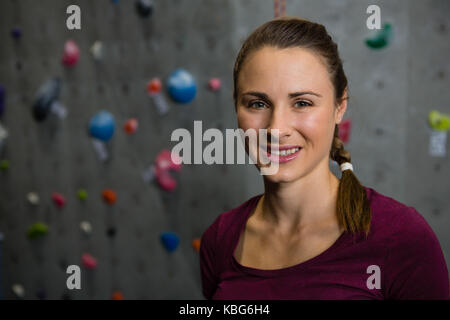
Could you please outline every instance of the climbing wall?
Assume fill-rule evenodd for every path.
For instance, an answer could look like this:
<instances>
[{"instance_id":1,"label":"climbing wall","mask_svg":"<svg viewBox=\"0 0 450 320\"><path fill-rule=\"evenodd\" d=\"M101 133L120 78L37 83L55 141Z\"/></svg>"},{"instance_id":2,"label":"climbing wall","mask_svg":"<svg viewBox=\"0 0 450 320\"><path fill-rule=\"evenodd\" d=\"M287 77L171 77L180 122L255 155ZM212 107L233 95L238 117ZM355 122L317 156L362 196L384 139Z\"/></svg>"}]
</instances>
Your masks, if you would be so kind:
<instances>
[{"instance_id":1,"label":"climbing wall","mask_svg":"<svg viewBox=\"0 0 450 320\"><path fill-rule=\"evenodd\" d=\"M15 298L12 288L17 283L24 288L24 299L110 299L117 290L126 299L201 298L198 253L191 244L212 222L216 215L241 203L249 195L239 178L249 167L186 165L173 174L178 184L174 191L166 191L155 181L144 181L143 176L161 151L173 147L169 137L175 128L185 128L193 132L193 120L203 120L203 128L234 128L235 123L231 89L231 73L234 56L228 24L231 14L227 1L216 2L202 1L193 6L191 1L155 1L152 15L144 19L137 14L134 1L8 1L0 1L1 20L0 80L5 92L5 109L1 122L9 134L1 153L1 159L9 161L9 168L0 171L0 230L3 234L1 268L2 298ZM65 118L49 115L44 121L36 122L32 110L39 88L54 77L61 77L60 103L68 110ZM102 109L114 117L115 129L113 136L105 143L110 158L102 162L93 145L89 129L92 118ZM195 99L188 103L175 102L168 94L166 84L170 75L178 68L183 68L195 78L197 89ZM155 104L155 98L147 93L148 81L159 76L163 87L160 94L169 106L169 111L161 116ZM80 50L79 61L72 67L61 64L65 42L71 38ZM68 30L66 26L66 6L75 3L81 8L81 30ZM67 290L67 265L79 265L81 269L81 290ZM163 232L173 232L178 236L179 246L173 251L166 250L161 241ZM26 234L35 222L45 223L49 229L46 235L30 239ZM103 58L96 61L90 49L96 41L102 41ZM123 128L129 118L138 120L138 130L133 134L127 134ZM101 196L106 188L116 193L115 203L109 204ZM220 78L222 85L219 91L212 91L208 85L212 77ZM56 192L65 198L65 206L59 207L51 197ZM30 203L27 195L32 191L40 198L37 204ZM80 222L88 222L92 230L86 233L80 227ZM96 259L96 268L89 259L83 264L83 253ZM16 39L11 33L15 27L20 29L22 35ZM83 188L86 196L83 201L77 194Z\"/></svg>"},{"instance_id":2,"label":"climbing wall","mask_svg":"<svg viewBox=\"0 0 450 320\"><path fill-rule=\"evenodd\" d=\"M162 150L171 148L170 135L175 128L184 128L193 133L194 120L201 120L204 128L236 128L232 97L232 69L237 52L248 33L274 16L274 2L270 0L155 0L147 17L143 7L140 15L133 0L41 0L1 0L0 5L0 128L0 249L0 299L202 299L200 273L196 241L219 213L234 207L263 190L261 178L252 165L182 165L179 171L169 172L176 184L156 174L162 162L155 161ZM430 124L430 111L437 110L439 120L450 114L449 53L450 6L448 1L286 0L286 15L304 17L324 24L338 43L350 86L350 99L346 120L349 135L345 146L351 153L355 171L362 183L418 209L434 229L450 263L450 205L447 194L450 189L448 142L444 144L445 154L429 152L432 136L435 147L446 132L444 120ZM376 39L377 32L366 28L366 8L371 4L380 5L382 22L391 24L392 34L378 35L390 40L379 49L367 45L366 39ZM180 68L186 70L185 78L193 77L196 83L180 93L182 102L174 100L168 82ZM40 88L56 77L60 79L60 94L52 108L43 108L45 100L38 101ZM67 30L67 7L73 3L81 7L81 30ZM69 290L66 285L68 265L78 265L81 269L81 290ZM79 51L79 58L64 46L71 39ZM44 121L36 121L40 114L46 115ZM331 162L332 170L339 176L336 166ZM164 100L169 108L165 113Z\"/></svg>"}]
</instances>

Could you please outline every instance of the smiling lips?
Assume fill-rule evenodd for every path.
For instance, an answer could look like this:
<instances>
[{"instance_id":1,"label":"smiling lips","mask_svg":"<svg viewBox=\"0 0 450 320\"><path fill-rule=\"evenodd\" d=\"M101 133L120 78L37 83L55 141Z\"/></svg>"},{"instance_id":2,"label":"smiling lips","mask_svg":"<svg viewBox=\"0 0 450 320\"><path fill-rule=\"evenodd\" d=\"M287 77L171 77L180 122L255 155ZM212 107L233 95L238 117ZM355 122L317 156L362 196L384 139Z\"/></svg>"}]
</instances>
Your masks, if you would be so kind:
<instances>
[{"instance_id":1,"label":"smiling lips","mask_svg":"<svg viewBox=\"0 0 450 320\"><path fill-rule=\"evenodd\" d=\"M302 148L298 146L292 145L290 145L278 146L278 151L274 150L273 151L270 145L266 148L262 148L263 151L271 161L281 163L285 163L290 161L294 159L299 155L300 151Z\"/></svg>"}]
</instances>

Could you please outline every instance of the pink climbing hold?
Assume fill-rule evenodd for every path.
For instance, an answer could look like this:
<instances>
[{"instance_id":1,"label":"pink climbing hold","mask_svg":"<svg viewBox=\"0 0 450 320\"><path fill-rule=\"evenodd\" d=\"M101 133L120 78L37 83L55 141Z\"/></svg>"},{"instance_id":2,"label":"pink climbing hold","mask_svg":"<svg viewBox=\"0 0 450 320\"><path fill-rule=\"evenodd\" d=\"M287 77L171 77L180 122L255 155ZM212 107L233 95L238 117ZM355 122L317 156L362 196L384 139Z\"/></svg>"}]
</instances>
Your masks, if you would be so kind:
<instances>
[{"instance_id":1,"label":"pink climbing hold","mask_svg":"<svg viewBox=\"0 0 450 320\"><path fill-rule=\"evenodd\" d=\"M343 121L338 125L339 129L339 138L343 143L347 143L349 139L350 135L351 127L351 121L352 120L348 119L344 121Z\"/></svg>"},{"instance_id":2,"label":"pink climbing hold","mask_svg":"<svg viewBox=\"0 0 450 320\"><path fill-rule=\"evenodd\" d=\"M164 190L168 191L172 191L176 188L177 184L176 179L172 178L169 172L172 171L180 171L181 167L181 159L177 155L173 155L173 162L172 160L171 151L164 148L158 155L155 161L155 166L154 168L155 176L159 184Z\"/></svg>"},{"instance_id":3,"label":"pink climbing hold","mask_svg":"<svg viewBox=\"0 0 450 320\"><path fill-rule=\"evenodd\" d=\"M52 199L55 204L60 208L61 208L65 205L66 201L65 197L62 194L55 192L52 195Z\"/></svg>"},{"instance_id":4,"label":"pink climbing hold","mask_svg":"<svg viewBox=\"0 0 450 320\"><path fill-rule=\"evenodd\" d=\"M87 253L84 253L82 256L82 262L84 267L89 269L93 269L97 267L97 260L91 255Z\"/></svg>"},{"instance_id":5,"label":"pink climbing hold","mask_svg":"<svg viewBox=\"0 0 450 320\"><path fill-rule=\"evenodd\" d=\"M221 82L219 78L211 78L208 83L209 87L212 91L218 91L221 87Z\"/></svg>"},{"instance_id":6,"label":"pink climbing hold","mask_svg":"<svg viewBox=\"0 0 450 320\"><path fill-rule=\"evenodd\" d=\"M65 44L64 49L64 55L63 53L62 63L66 66L71 67L75 65L79 59L80 53L80 51L76 43L72 40L68 40Z\"/></svg>"}]
</instances>

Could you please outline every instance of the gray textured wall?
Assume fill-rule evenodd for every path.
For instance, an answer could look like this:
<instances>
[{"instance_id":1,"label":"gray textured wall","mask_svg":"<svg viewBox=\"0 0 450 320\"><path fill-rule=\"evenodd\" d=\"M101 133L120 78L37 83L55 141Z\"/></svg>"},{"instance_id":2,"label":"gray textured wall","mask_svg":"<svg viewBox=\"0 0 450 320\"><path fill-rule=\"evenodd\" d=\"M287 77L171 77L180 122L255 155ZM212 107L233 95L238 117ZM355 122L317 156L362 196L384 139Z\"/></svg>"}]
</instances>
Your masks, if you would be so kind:
<instances>
[{"instance_id":1,"label":"gray textured wall","mask_svg":"<svg viewBox=\"0 0 450 320\"><path fill-rule=\"evenodd\" d=\"M0 0L0 81L7 89L7 108L0 122L9 130L10 136L0 158L10 160L10 169L0 173L0 230L4 235L0 276L2 297L14 298L10 285L20 282L26 290L25 299L35 299L37 290L45 290L48 298L109 299L114 290L121 290L127 299L201 298L198 254L191 248L191 240L200 235L219 213L236 206L262 190L261 178L252 166L184 166L179 176L179 187L173 194L162 192L155 184L144 184L140 172L151 163L159 151L170 146L170 134L174 128L184 127L192 130L194 120L202 120L204 128L235 128L235 118L232 102L232 69L235 57L245 36L256 27L273 17L273 3L269 0L231 0L201 1L187 0L155 1L154 15L147 21L136 16L132 0L120 0L117 5L108 0L84 1L64 1ZM437 233L448 262L450 262L449 156L437 158L428 156L429 130L426 120L428 112L433 108L450 114L449 55L450 2L446 1L383 1L287 0L287 14L304 17L324 24L338 43L350 85L350 99L347 117L352 119L353 130L348 146L356 172L362 183L418 209ZM145 94L146 81L158 75L164 80L178 66L190 70L197 80L198 90L196 99L187 106L170 102L171 112L161 119ZM43 81L55 75L61 75L64 81L61 99L70 112L63 121L34 122L30 114L35 93ZM107 163L98 162L87 133L88 120L100 109L107 109L115 115L117 128L111 143L111 160ZM392 22L394 29L394 41L385 49L375 52L365 46L364 39L372 33L365 27L366 9L369 4L379 4L383 22ZM82 252L90 252L100 261L96 270L82 270L82 291L65 290L67 264L81 264ZM60 63L63 45L68 38L74 39L81 48L81 59L76 67L67 70ZM78 4L82 11L82 31L68 31L65 26L65 10L68 4ZM50 225L50 233L38 242L25 238L27 227L37 220L43 220ZM162 231L176 231L181 239L179 250L167 254L158 240ZM103 41L106 51L104 61L96 64L88 50L96 39ZM118 200L114 207L103 204L100 194L105 187L117 190ZM140 121L136 135L128 136L121 129L125 120L134 116ZM207 79L214 76L221 77L223 89L215 93L206 90ZM49 197L56 190L67 197L67 205L62 209L56 208ZM26 202L26 193L37 190L42 202L36 208ZM79 222L88 219L93 225L93 233L88 237L79 230ZM10 29L17 25L23 29L23 37L17 42L10 37ZM77 199L76 192L82 187L88 191L88 199L84 204ZM118 233L111 239L105 232L110 227L115 227Z\"/></svg>"}]
</instances>

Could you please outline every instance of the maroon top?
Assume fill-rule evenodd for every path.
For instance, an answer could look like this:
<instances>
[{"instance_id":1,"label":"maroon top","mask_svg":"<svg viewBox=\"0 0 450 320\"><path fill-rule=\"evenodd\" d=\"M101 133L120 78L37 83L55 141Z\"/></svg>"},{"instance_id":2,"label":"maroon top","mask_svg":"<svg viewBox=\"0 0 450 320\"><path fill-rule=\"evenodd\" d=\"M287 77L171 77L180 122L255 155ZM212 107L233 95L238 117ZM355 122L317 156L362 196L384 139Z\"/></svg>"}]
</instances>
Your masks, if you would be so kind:
<instances>
[{"instance_id":1,"label":"maroon top","mask_svg":"<svg viewBox=\"0 0 450 320\"><path fill-rule=\"evenodd\" d=\"M371 229L367 239L361 234L355 237L345 232L337 239L333 245L318 255L302 263L286 268L271 270L257 269L241 265L235 258L233 254L249 217L262 195L255 196L236 208L219 215L210 227L201 236L200 261L203 295L208 299L364 299L449 299L449 278L446 263L438 239L424 218L415 209L377 192L371 188L365 187L372 209Z\"/></svg>"}]
</instances>

